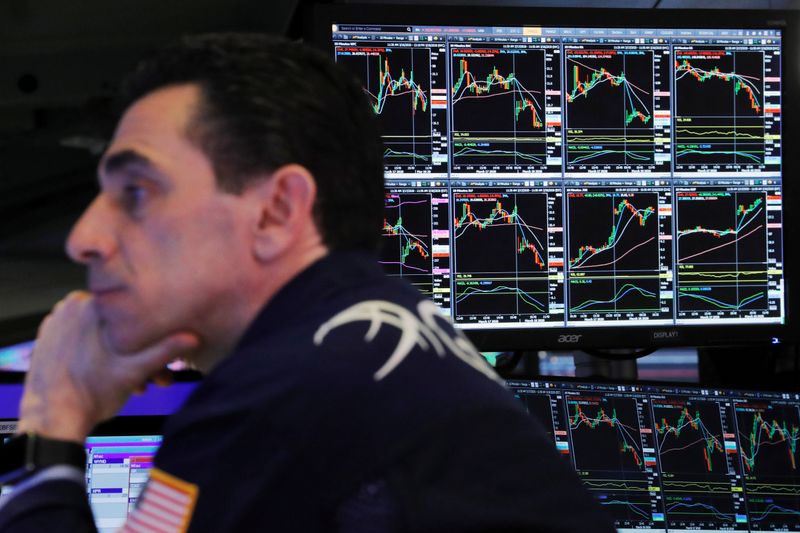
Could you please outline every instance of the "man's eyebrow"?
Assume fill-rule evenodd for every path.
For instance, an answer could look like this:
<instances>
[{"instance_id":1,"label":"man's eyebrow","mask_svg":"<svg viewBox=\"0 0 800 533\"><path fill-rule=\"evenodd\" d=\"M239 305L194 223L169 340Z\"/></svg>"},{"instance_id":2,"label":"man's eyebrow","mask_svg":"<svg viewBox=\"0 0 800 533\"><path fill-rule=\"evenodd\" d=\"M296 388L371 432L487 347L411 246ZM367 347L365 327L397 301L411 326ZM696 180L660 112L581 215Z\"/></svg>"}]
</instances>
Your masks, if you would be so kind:
<instances>
[{"instance_id":1,"label":"man's eyebrow","mask_svg":"<svg viewBox=\"0 0 800 533\"><path fill-rule=\"evenodd\" d=\"M104 175L109 176L125 170L130 167L140 167L156 168L151 160L144 155L136 151L128 149L113 154L104 159L101 163L100 168L100 176Z\"/></svg>"}]
</instances>

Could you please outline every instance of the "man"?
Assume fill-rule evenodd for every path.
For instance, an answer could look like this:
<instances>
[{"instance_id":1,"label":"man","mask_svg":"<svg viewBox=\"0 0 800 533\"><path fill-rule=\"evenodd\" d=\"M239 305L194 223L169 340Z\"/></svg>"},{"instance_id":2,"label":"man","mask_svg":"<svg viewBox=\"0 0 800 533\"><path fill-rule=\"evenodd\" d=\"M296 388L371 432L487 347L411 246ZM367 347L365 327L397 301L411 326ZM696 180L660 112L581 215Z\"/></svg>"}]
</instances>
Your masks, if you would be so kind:
<instances>
[{"instance_id":1,"label":"man","mask_svg":"<svg viewBox=\"0 0 800 533\"><path fill-rule=\"evenodd\" d=\"M101 191L74 228L67 243L69 256L88 267L88 292L75 292L57 305L41 327L21 407L19 430L54 446L80 446L94 425L114 415L127 398L176 356L183 356L208 376L168 424L150 481L124 531L398 531L611 531L600 512L544 436L500 384L471 345L416 290L384 277L370 252L377 247L383 204L381 149L375 123L359 86L321 55L292 44L255 36L207 36L187 39L142 65L127 84L127 107L99 168ZM0 514L1 531L94 531L79 467L55 463L22 480Z\"/></svg>"}]
</instances>

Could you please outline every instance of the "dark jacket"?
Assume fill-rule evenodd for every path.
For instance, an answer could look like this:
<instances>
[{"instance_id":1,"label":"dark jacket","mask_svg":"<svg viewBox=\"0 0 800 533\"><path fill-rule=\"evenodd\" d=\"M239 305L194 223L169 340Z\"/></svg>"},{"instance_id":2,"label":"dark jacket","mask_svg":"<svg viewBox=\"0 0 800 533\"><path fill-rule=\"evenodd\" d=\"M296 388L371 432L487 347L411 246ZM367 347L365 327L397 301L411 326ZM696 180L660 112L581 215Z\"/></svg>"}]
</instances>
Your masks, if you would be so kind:
<instances>
[{"instance_id":1,"label":"dark jacket","mask_svg":"<svg viewBox=\"0 0 800 533\"><path fill-rule=\"evenodd\" d=\"M494 376L479 354L439 313L435 306L404 282L387 278L371 256L359 253L334 253L308 268L284 288L257 317L234 352L214 369L165 428L164 442L155 459L156 468L199 487L189 529L191 533L241 531L446 532L489 531L614 531L613 527L530 416ZM40 518L49 514L54 525L85 514L86 503L64 489L63 506L54 501L36 513ZM21 516L17 525L12 511L55 491L46 484L18 497L2 516L3 531L32 531Z\"/></svg>"}]
</instances>

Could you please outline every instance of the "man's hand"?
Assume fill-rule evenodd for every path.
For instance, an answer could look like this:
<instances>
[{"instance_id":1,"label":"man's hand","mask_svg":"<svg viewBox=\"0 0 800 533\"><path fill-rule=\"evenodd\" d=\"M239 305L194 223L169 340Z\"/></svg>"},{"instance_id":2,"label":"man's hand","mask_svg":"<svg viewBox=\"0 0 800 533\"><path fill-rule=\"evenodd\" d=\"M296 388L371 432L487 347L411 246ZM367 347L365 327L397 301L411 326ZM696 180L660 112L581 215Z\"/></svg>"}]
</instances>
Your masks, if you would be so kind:
<instances>
[{"instance_id":1,"label":"man's hand","mask_svg":"<svg viewBox=\"0 0 800 533\"><path fill-rule=\"evenodd\" d=\"M159 375L170 360L200 345L196 335L189 333L176 333L136 353L126 354L111 353L103 339L102 328L89 293L76 290L57 304L40 326L26 379L25 389L20 408L19 432L31 431L46 437L82 443L96 424L114 416L128 399L132 392L143 389L150 377Z\"/></svg>"}]
</instances>

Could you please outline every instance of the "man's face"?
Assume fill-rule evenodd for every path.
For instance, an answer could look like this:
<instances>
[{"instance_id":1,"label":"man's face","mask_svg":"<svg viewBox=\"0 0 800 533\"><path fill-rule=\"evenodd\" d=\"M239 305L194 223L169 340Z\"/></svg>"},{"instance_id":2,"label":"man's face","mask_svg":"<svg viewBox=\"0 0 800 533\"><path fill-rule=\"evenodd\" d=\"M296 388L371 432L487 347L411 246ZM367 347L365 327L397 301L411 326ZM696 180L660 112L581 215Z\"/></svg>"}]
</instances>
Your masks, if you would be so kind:
<instances>
[{"instance_id":1,"label":"man's face","mask_svg":"<svg viewBox=\"0 0 800 533\"><path fill-rule=\"evenodd\" d=\"M67 244L69 256L88 267L88 283L110 347L119 352L136 351L176 331L194 331L203 339L221 334L238 318L236 308L251 289L252 252L249 246L246 197L222 192L217 188L211 161L186 138L187 127L200 97L200 90L190 84L158 90L137 101L127 110L99 167L100 193L73 229Z\"/></svg>"}]
</instances>

